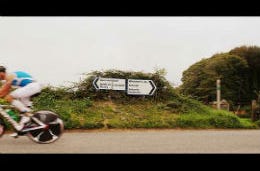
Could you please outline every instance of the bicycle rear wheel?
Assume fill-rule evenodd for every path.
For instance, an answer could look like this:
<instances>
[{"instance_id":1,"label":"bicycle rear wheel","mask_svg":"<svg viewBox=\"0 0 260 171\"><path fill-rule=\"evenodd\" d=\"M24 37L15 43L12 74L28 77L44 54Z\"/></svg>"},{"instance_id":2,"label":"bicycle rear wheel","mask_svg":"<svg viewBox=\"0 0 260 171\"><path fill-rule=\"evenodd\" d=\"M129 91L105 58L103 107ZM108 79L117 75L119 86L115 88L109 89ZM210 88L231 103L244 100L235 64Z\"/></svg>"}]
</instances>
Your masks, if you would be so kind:
<instances>
[{"instance_id":1,"label":"bicycle rear wheel","mask_svg":"<svg viewBox=\"0 0 260 171\"><path fill-rule=\"evenodd\" d=\"M64 130L64 126L63 122L58 116L56 113L49 111L37 111L33 116L40 120L42 122L48 125L48 127L46 128L41 129L37 130L33 130L28 132L27 135L31 140L37 143L45 143L43 144L51 143L59 139L61 136ZM30 126L37 126L37 124L32 122Z\"/></svg>"}]
</instances>

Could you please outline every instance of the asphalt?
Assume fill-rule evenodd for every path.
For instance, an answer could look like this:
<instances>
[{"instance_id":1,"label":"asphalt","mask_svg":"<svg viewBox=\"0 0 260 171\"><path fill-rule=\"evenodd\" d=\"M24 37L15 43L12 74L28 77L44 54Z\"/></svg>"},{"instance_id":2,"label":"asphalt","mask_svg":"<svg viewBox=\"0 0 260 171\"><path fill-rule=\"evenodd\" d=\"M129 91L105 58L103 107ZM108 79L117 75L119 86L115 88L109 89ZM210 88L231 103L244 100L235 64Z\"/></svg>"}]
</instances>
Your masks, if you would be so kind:
<instances>
[{"instance_id":1,"label":"asphalt","mask_svg":"<svg viewBox=\"0 0 260 171\"><path fill-rule=\"evenodd\" d=\"M40 154L45 153L50 154L54 153L57 154L91 154L95 153L100 154L118 153L131 154L141 154L139 153L152 154L161 153L166 154L193 153L197 154L216 153L260 153L260 130L182 130L170 129L154 130L138 129L136 130L84 130L86 131L79 130L65 131L61 138L51 144L39 144L35 143L25 136L22 136L16 139L9 136L11 132L7 132L0 140L0 153L5 154L33 154L35 153Z\"/></svg>"}]
</instances>

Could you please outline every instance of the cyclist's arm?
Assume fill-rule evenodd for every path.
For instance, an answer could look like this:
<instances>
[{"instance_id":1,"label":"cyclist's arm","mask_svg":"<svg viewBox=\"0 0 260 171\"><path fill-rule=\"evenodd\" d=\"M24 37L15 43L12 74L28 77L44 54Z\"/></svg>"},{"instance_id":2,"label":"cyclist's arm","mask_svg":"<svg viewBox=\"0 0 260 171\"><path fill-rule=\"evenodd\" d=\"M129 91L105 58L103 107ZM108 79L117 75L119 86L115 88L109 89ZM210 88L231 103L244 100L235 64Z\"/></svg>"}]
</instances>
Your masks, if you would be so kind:
<instances>
[{"instance_id":1,"label":"cyclist's arm","mask_svg":"<svg viewBox=\"0 0 260 171\"><path fill-rule=\"evenodd\" d=\"M12 75L7 75L6 80L6 81L2 86L0 89L0 98L1 98L7 95L9 92L12 86L12 82L14 78L14 76Z\"/></svg>"}]
</instances>

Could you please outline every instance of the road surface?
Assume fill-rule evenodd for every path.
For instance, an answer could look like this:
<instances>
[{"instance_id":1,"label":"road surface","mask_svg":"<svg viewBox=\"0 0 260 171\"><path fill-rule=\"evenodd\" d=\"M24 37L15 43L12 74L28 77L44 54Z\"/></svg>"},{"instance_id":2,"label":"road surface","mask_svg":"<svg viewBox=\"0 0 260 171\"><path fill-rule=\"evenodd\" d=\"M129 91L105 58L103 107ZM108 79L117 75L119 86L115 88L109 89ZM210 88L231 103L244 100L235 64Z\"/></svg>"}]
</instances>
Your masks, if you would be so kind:
<instances>
[{"instance_id":1,"label":"road surface","mask_svg":"<svg viewBox=\"0 0 260 171\"><path fill-rule=\"evenodd\" d=\"M5 134L0 140L0 153L7 153L9 154L14 153L18 154L47 153L77 154L82 153L87 154L91 153L106 154L111 153L115 154L120 153L132 153L136 154L141 153L149 154L162 153L168 153L172 154L179 153L194 153L198 154L203 153L260 153L260 130L180 130L176 129L156 130L148 130L143 129L139 130L97 130L75 131L66 131L59 140L51 144L37 144L33 142L25 136L20 137L16 139L9 137L10 133Z\"/></svg>"}]
</instances>

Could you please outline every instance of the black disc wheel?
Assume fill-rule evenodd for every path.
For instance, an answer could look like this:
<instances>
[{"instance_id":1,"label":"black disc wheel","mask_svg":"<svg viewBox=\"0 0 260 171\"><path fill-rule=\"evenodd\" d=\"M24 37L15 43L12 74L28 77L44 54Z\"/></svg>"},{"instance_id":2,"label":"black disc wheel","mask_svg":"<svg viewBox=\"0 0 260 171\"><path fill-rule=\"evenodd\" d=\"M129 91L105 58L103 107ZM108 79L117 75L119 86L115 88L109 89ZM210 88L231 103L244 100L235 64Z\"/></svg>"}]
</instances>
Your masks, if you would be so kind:
<instances>
[{"instance_id":1,"label":"black disc wheel","mask_svg":"<svg viewBox=\"0 0 260 171\"><path fill-rule=\"evenodd\" d=\"M33 141L37 143L42 143L46 144L51 143L59 139L61 136L64 130L64 125L62 120L54 113L45 113L50 111L45 111L42 113L36 113L34 116L47 125L48 125L47 128L45 128L37 130L33 130L29 132L27 134L29 138Z\"/></svg>"}]
</instances>

